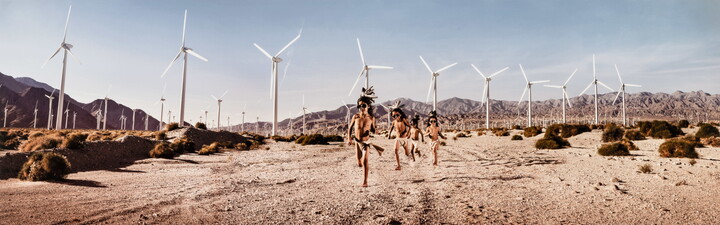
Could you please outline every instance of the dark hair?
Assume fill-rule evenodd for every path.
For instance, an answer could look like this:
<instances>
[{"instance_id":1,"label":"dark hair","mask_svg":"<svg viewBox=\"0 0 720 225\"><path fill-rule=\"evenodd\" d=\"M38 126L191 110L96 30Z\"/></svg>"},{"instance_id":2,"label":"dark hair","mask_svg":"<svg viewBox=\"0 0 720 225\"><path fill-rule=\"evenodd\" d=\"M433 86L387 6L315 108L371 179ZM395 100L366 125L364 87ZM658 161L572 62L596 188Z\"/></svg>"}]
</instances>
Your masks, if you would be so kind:
<instances>
[{"instance_id":1,"label":"dark hair","mask_svg":"<svg viewBox=\"0 0 720 225\"><path fill-rule=\"evenodd\" d=\"M430 123L430 119L436 119L437 122L438 118L437 117L437 112L433 110L429 114L429 116L426 122L426 126L430 126L431 125ZM438 121L438 125L439 125L439 121Z\"/></svg>"},{"instance_id":2,"label":"dark hair","mask_svg":"<svg viewBox=\"0 0 720 225\"><path fill-rule=\"evenodd\" d=\"M419 119L420 121L419 115L415 115L411 121L411 124L414 126L418 126L419 124Z\"/></svg>"},{"instance_id":3,"label":"dark hair","mask_svg":"<svg viewBox=\"0 0 720 225\"><path fill-rule=\"evenodd\" d=\"M372 103L375 101L371 98L367 97L363 96L363 97L358 98L357 103L358 101L358 110L360 109L359 105L360 102L364 103L368 105L368 107L367 111L369 115L373 115L373 108Z\"/></svg>"},{"instance_id":4,"label":"dark hair","mask_svg":"<svg viewBox=\"0 0 720 225\"><path fill-rule=\"evenodd\" d=\"M406 114L399 108L395 108L390 112L393 113L391 112L396 112L400 114L400 118L405 119L407 118Z\"/></svg>"}]
</instances>

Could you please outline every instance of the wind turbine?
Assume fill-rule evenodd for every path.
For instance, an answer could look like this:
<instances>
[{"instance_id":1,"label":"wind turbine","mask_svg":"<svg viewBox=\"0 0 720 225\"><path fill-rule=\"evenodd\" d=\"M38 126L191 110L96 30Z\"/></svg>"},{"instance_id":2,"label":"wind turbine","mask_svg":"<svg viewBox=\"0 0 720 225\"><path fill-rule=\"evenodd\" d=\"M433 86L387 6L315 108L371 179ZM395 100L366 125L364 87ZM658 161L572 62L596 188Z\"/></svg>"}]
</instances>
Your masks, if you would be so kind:
<instances>
[{"instance_id":1,"label":"wind turbine","mask_svg":"<svg viewBox=\"0 0 720 225\"><path fill-rule=\"evenodd\" d=\"M218 130L220 129L221 119L220 121L221 107L222 98L227 94L228 90L227 90L218 98L213 95L210 96L218 102L218 113L217 126ZM228 120L229 122L229 119Z\"/></svg>"},{"instance_id":2,"label":"wind turbine","mask_svg":"<svg viewBox=\"0 0 720 225\"><path fill-rule=\"evenodd\" d=\"M64 113L65 115L65 127L64 127L66 130L69 122L68 118L69 120L69 106L70 102L68 102L67 107L66 105Z\"/></svg>"},{"instance_id":3,"label":"wind turbine","mask_svg":"<svg viewBox=\"0 0 720 225\"><path fill-rule=\"evenodd\" d=\"M485 103L486 107L486 129L489 129L490 123L489 121L490 101L489 97L490 83L493 77L510 68L506 67L486 77L474 64L470 64L484 79L484 83L483 96L481 100L481 104Z\"/></svg>"},{"instance_id":4,"label":"wind turbine","mask_svg":"<svg viewBox=\"0 0 720 225\"><path fill-rule=\"evenodd\" d=\"M431 74L431 80L429 89L426 101L427 103L429 100L430 94L433 93L433 111L436 111L437 97L437 78L440 74L439 73L456 65L457 63L458 62L453 63L435 71L433 71L423 58L420 55L420 58L423 63Z\"/></svg>"},{"instance_id":5,"label":"wind turbine","mask_svg":"<svg viewBox=\"0 0 720 225\"><path fill-rule=\"evenodd\" d=\"M562 123L566 123L566 107L565 109L566 101L567 99L567 105L571 107L572 107L571 103L566 90L566 86L573 76L574 76L578 69L576 68L569 78L566 81L562 86L552 85L545 85L543 86L554 88L558 88L562 89L562 97L561 97L563 102L562 105Z\"/></svg>"},{"instance_id":6,"label":"wind turbine","mask_svg":"<svg viewBox=\"0 0 720 225\"><path fill-rule=\"evenodd\" d=\"M283 60L279 57L283 52L295 42L299 39L302 33L302 28L298 35L291 41L281 49L278 53L273 56L271 55L257 44L256 43L252 44L257 48L266 56L271 60L271 93L273 100L273 117L272 134L270 135L276 136L276 130L278 119L278 85L277 78L278 80L278 63Z\"/></svg>"},{"instance_id":7,"label":"wind turbine","mask_svg":"<svg viewBox=\"0 0 720 225\"><path fill-rule=\"evenodd\" d=\"M536 84L549 82L549 80L533 81L529 81L527 77L521 64L519 64L519 66L523 75L523 76L527 83L522 95L518 103L519 104L521 103L523 98L524 98L526 92L528 92L528 127L532 126L532 115L531 111L532 95L532 85Z\"/></svg>"},{"instance_id":8,"label":"wind turbine","mask_svg":"<svg viewBox=\"0 0 720 225\"><path fill-rule=\"evenodd\" d=\"M131 130L135 130L135 113L137 109L132 109L132 119Z\"/></svg>"},{"instance_id":9,"label":"wind turbine","mask_svg":"<svg viewBox=\"0 0 720 225\"><path fill-rule=\"evenodd\" d=\"M108 105L108 95L110 90L112 86L113 85L110 85L107 90L106 95L104 99L105 106L104 110L103 119L103 130L106 130L107 121Z\"/></svg>"},{"instance_id":10,"label":"wind turbine","mask_svg":"<svg viewBox=\"0 0 720 225\"><path fill-rule=\"evenodd\" d=\"M185 35L187 14L187 10L185 10L185 15L183 25L183 31L181 47L178 53L165 70L161 76L162 78L172 66L177 59L183 54L183 70L182 74L181 95L180 116L179 125L182 126L184 125L184 116L186 88L186 84L188 55L189 54L197 58L207 62L208 60L195 52L190 48L185 46Z\"/></svg>"},{"instance_id":11,"label":"wind turbine","mask_svg":"<svg viewBox=\"0 0 720 225\"><path fill-rule=\"evenodd\" d=\"M392 118L391 117L392 112L393 108L392 105L387 106L380 104L379 105L386 109L387 113L387 122L388 128L386 129L390 130Z\"/></svg>"},{"instance_id":12,"label":"wind turbine","mask_svg":"<svg viewBox=\"0 0 720 225\"><path fill-rule=\"evenodd\" d=\"M364 75L366 79L365 80L365 88L369 88L369 71L372 69L393 69L393 67L386 66L368 65L366 64L361 46L359 39L360 38L356 38L363 66L359 75L349 93L348 96L350 96L355 88L362 77Z\"/></svg>"},{"instance_id":13,"label":"wind turbine","mask_svg":"<svg viewBox=\"0 0 720 225\"><path fill-rule=\"evenodd\" d=\"M124 108L121 112L120 120L121 124L120 126L122 127L119 129L124 130L125 130L125 123Z\"/></svg>"},{"instance_id":14,"label":"wind turbine","mask_svg":"<svg viewBox=\"0 0 720 225\"><path fill-rule=\"evenodd\" d=\"M303 103L302 107L303 121L302 134L305 135L306 135L306 116L307 108L305 106L305 97L303 94L302 103Z\"/></svg>"},{"instance_id":15,"label":"wind turbine","mask_svg":"<svg viewBox=\"0 0 720 225\"><path fill-rule=\"evenodd\" d=\"M595 56L593 53L593 81L581 92L579 96L583 95L588 89L594 85L595 85L594 91L595 90L594 96L595 102L595 119L594 123L597 124L599 123L599 117L598 113L599 109L598 102L598 91L597 84L599 84L611 91L614 92L614 90L600 81L598 81L597 76L595 64Z\"/></svg>"},{"instance_id":16,"label":"wind turbine","mask_svg":"<svg viewBox=\"0 0 720 225\"><path fill-rule=\"evenodd\" d=\"M9 109L8 105L8 101L6 99L6 103L4 109L4 118L3 127L8 127L6 126L7 124L6 125L7 118L7 113Z\"/></svg>"},{"instance_id":17,"label":"wind turbine","mask_svg":"<svg viewBox=\"0 0 720 225\"><path fill-rule=\"evenodd\" d=\"M51 129L53 115L52 114L52 103L54 98L53 95L55 91L55 88L48 97L48 95L45 95L49 100L48 120L47 130Z\"/></svg>"},{"instance_id":18,"label":"wind turbine","mask_svg":"<svg viewBox=\"0 0 720 225\"><path fill-rule=\"evenodd\" d=\"M163 124L164 106L164 102L166 99L164 98L164 94L167 86L166 83L163 88L163 93L162 91L161 97L159 101L154 104L156 104L159 102L161 105L161 111L160 115L159 126L158 130L162 130Z\"/></svg>"},{"instance_id":19,"label":"wind turbine","mask_svg":"<svg viewBox=\"0 0 720 225\"><path fill-rule=\"evenodd\" d=\"M615 63L615 68L619 79L621 84L618 93L615 98L613 102L613 106L622 92L622 112L623 126L627 126L626 109L625 98L625 88L626 86L633 87L641 87L641 85L631 84L627 84L623 82L617 66Z\"/></svg>"},{"instance_id":20,"label":"wind turbine","mask_svg":"<svg viewBox=\"0 0 720 225\"><path fill-rule=\"evenodd\" d=\"M37 107L38 103L37 99L36 102L35 107L33 113L34 117L33 122L33 128L36 128L37 118L38 109Z\"/></svg>"},{"instance_id":21,"label":"wind turbine","mask_svg":"<svg viewBox=\"0 0 720 225\"><path fill-rule=\"evenodd\" d=\"M63 66L62 68L60 89L58 101L58 106L57 113L63 113L64 94L65 80L67 65L67 58L68 54L75 58L79 63L80 61L71 51L72 45L66 42L67 40L67 30L71 9L71 5L68 11L68 15L66 21L63 40L60 46L56 51L45 63L42 67L43 67L55 56L62 50L64 49ZM62 119L59 115L56 124L56 128L61 130L62 124Z\"/></svg>"},{"instance_id":22,"label":"wind turbine","mask_svg":"<svg viewBox=\"0 0 720 225\"><path fill-rule=\"evenodd\" d=\"M73 125L72 129L75 129L76 121L77 112L73 112Z\"/></svg>"},{"instance_id":23,"label":"wind turbine","mask_svg":"<svg viewBox=\"0 0 720 225\"><path fill-rule=\"evenodd\" d=\"M347 112L346 110L346 124L349 124L349 117L351 109L348 105L348 104L343 101L345 100L341 100L341 101L346 108Z\"/></svg>"}]
</instances>

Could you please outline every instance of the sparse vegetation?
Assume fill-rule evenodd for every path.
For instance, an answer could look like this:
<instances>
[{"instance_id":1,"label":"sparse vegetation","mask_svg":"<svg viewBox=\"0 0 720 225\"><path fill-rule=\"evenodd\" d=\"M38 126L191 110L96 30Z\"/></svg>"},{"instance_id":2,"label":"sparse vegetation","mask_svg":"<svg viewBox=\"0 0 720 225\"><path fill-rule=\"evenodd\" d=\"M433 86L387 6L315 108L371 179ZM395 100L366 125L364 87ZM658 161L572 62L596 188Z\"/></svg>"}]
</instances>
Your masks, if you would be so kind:
<instances>
[{"instance_id":1,"label":"sparse vegetation","mask_svg":"<svg viewBox=\"0 0 720 225\"><path fill-rule=\"evenodd\" d=\"M602 134L602 141L605 142L614 142L622 140L625 130L622 128L616 125L611 123L606 126Z\"/></svg>"},{"instance_id":2,"label":"sparse vegetation","mask_svg":"<svg viewBox=\"0 0 720 225\"><path fill-rule=\"evenodd\" d=\"M588 132L592 131L588 125L580 124L562 124L561 133L561 137L566 138L567 138L578 135L582 133Z\"/></svg>"},{"instance_id":3,"label":"sparse vegetation","mask_svg":"<svg viewBox=\"0 0 720 225\"><path fill-rule=\"evenodd\" d=\"M460 138L470 137L465 133L463 132L460 132L456 134L455 137Z\"/></svg>"},{"instance_id":4,"label":"sparse vegetation","mask_svg":"<svg viewBox=\"0 0 720 225\"><path fill-rule=\"evenodd\" d=\"M198 150L198 154L201 155L208 155L220 152L220 145L218 142L214 142L209 145L203 145L203 146L199 152Z\"/></svg>"},{"instance_id":5,"label":"sparse vegetation","mask_svg":"<svg viewBox=\"0 0 720 225\"><path fill-rule=\"evenodd\" d=\"M207 130L207 128L206 124L201 122L197 122L195 125L196 128L198 129Z\"/></svg>"},{"instance_id":6,"label":"sparse vegetation","mask_svg":"<svg viewBox=\"0 0 720 225\"><path fill-rule=\"evenodd\" d=\"M249 145L245 143L238 143L235 145L235 149L240 150L250 150Z\"/></svg>"},{"instance_id":7,"label":"sparse vegetation","mask_svg":"<svg viewBox=\"0 0 720 225\"><path fill-rule=\"evenodd\" d=\"M652 170L652 165L647 163L645 164L644 164L640 166L639 167L639 172L644 173L652 173L653 169Z\"/></svg>"},{"instance_id":8,"label":"sparse vegetation","mask_svg":"<svg viewBox=\"0 0 720 225\"><path fill-rule=\"evenodd\" d=\"M699 148L704 147L704 146L701 141L697 136L693 135L685 135L687 136L680 137L678 138L687 141L693 144L695 146L693 147Z\"/></svg>"},{"instance_id":9,"label":"sparse vegetation","mask_svg":"<svg viewBox=\"0 0 720 225\"><path fill-rule=\"evenodd\" d=\"M615 143L604 144L599 148L598 149L598 154L602 156L626 156L630 155L629 151L626 145L624 144L619 142L615 142Z\"/></svg>"},{"instance_id":10,"label":"sparse vegetation","mask_svg":"<svg viewBox=\"0 0 720 225\"><path fill-rule=\"evenodd\" d=\"M666 121L658 121L656 120L651 122L647 121L641 121L637 124L641 132L645 133L645 136L649 136L655 138L661 138L665 139L675 137L684 134L679 127L671 124Z\"/></svg>"},{"instance_id":11,"label":"sparse vegetation","mask_svg":"<svg viewBox=\"0 0 720 225\"><path fill-rule=\"evenodd\" d=\"M625 133L625 138L627 138L629 140L644 140L646 139L644 134L638 130L627 130Z\"/></svg>"},{"instance_id":12,"label":"sparse vegetation","mask_svg":"<svg viewBox=\"0 0 720 225\"><path fill-rule=\"evenodd\" d=\"M695 144L689 141L681 139L670 139L661 144L658 150L661 157L678 157L683 158L681 157L692 158L698 158L698 155L695 150Z\"/></svg>"},{"instance_id":13,"label":"sparse vegetation","mask_svg":"<svg viewBox=\"0 0 720 225\"><path fill-rule=\"evenodd\" d=\"M677 124L679 128L688 128L690 124L688 120L679 120Z\"/></svg>"},{"instance_id":14,"label":"sparse vegetation","mask_svg":"<svg viewBox=\"0 0 720 225\"><path fill-rule=\"evenodd\" d=\"M620 141L621 144L625 145L628 150L639 150L639 149L632 141L627 139L622 139L624 140Z\"/></svg>"},{"instance_id":15,"label":"sparse vegetation","mask_svg":"<svg viewBox=\"0 0 720 225\"><path fill-rule=\"evenodd\" d=\"M170 159L174 158L175 154L175 152L170 146L167 142L162 142L157 144L156 144L154 148L149 152L149 156L153 158L165 158Z\"/></svg>"},{"instance_id":16,"label":"sparse vegetation","mask_svg":"<svg viewBox=\"0 0 720 225\"><path fill-rule=\"evenodd\" d=\"M170 123L166 125L165 130L166 131L170 131L175 130L180 128L180 127L178 123Z\"/></svg>"},{"instance_id":17,"label":"sparse vegetation","mask_svg":"<svg viewBox=\"0 0 720 225\"><path fill-rule=\"evenodd\" d=\"M535 147L538 149L559 149L570 146L570 144L568 141L557 135L551 135L553 134L549 135L546 135L535 143Z\"/></svg>"},{"instance_id":18,"label":"sparse vegetation","mask_svg":"<svg viewBox=\"0 0 720 225\"><path fill-rule=\"evenodd\" d=\"M523 140L522 136L518 135L513 135L511 138L511 140L514 140L512 141L517 140Z\"/></svg>"},{"instance_id":19,"label":"sparse vegetation","mask_svg":"<svg viewBox=\"0 0 720 225\"><path fill-rule=\"evenodd\" d=\"M720 137L720 133L716 127L712 125L708 124L702 124L699 129L696 133L695 136L700 137L698 138L718 137Z\"/></svg>"},{"instance_id":20,"label":"sparse vegetation","mask_svg":"<svg viewBox=\"0 0 720 225\"><path fill-rule=\"evenodd\" d=\"M157 140L161 140L161 141L166 139L167 137L166 131L164 130L160 131L159 131L155 133L155 139Z\"/></svg>"},{"instance_id":21,"label":"sparse vegetation","mask_svg":"<svg viewBox=\"0 0 720 225\"><path fill-rule=\"evenodd\" d=\"M720 138L716 137L708 137L710 138L706 138L702 139L702 142L704 145L708 145L714 147L720 147Z\"/></svg>"},{"instance_id":22,"label":"sparse vegetation","mask_svg":"<svg viewBox=\"0 0 720 225\"><path fill-rule=\"evenodd\" d=\"M304 146L309 144L312 145L326 145L329 143L328 142L322 135L318 134L315 134L311 135L304 135L298 138L295 142Z\"/></svg>"},{"instance_id":23,"label":"sparse vegetation","mask_svg":"<svg viewBox=\"0 0 720 225\"><path fill-rule=\"evenodd\" d=\"M187 152L195 152L195 143L192 142L186 138L179 138L177 139L176 139L169 145L172 150L177 154L181 154Z\"/></svg>"},{"instance_id":24,"label":"sparse vegetation","mask_svg":"<svg viewBox=\"0 0 720 225\"><path fill-rule=\"evenodd\" d=\"M693 166L698 162L694 159L690 159L688 163L692 166Z\"/></svg>"},{"instance_id":25,"label":"sparse vegetation","mask_svg":"<svg viewBox=\"0 0 720 225\"><path fill-rule=\"evenodd\" d=\"M55 148L62 142L61 138L55 135L42 135L44 136L39 136L32 138L30 138L25 142L19 146L19 151L34 151L38 150Z\"/></svg>"},{"instance_id":26,"label":"sparse vegetation","mask_svg":"<svg viewBox=\"0 0 720 225\"><path fill-rule=\"evenodd\" d=\"M72 133L64 138L60 146L61 148L74 149L80 149L84 145L86 138L87 140L88 135L84 133Z\"/></svg>"},{"instance_id":27,"label":"sparse vegetation","mask_svg":"<svg viewBox=\"0 0 720 225\"><path fill-rule=\"evenodd\" d=\"M496 136L508 136L510 135L509 131L505 128L492 128L492 133ZM483 134L478 133L478 136Z\"/></svg>"},{"instance_id":28,"label":"sparse vegetation","mask_svg":"<svg viewBox=\"0 0 720 225\"><path fill-rule=\"evenodd\" d=\"M29 157L28 161L24 163L17 177L22 180L36 181L49 180L63 180L71 171L71 166L65 156L51 152L44 153L35 153Z\"/></svg>"},{"instance_id":29,"label":"sparse vegetation","mask_svg":"<svg viewBox=\"0 0 720 225\"><path fill-rule=\"evenodd\" d=\"M525 128L523 134L526 137L533 137L538 135L542 133L542 129L541 127L533 126L531 127Z\"/></svg>"}]
</instances>

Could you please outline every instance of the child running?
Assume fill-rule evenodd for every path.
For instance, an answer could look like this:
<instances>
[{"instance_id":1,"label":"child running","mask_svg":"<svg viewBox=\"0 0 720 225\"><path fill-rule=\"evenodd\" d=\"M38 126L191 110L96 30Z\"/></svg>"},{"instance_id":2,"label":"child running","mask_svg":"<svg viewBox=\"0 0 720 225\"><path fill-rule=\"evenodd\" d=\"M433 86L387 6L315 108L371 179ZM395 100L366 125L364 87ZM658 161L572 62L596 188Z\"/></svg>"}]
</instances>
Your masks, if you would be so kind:
<instances>
[{"instance_id":1,"label":"child running","mask_svg":"<svg viewBox=\"0 0 720 225\"><path fill-rule=\"evenodd\" d=\"M400 101L397 101L393 107L391 113L393 120L389 131L387 137L390 138L393 130L396 130L395 145L394 144L395 152L395 156L397 164L396 170L401 170L401 168L398 151L401 146L404 148L406 156L410 156L410 143L409 139L410 131L410 126L407 120L407 116L402 110L403 105L400 105ZM413 161L415 161L414 154L412 156Z\"/></svg>"},{"instance_id":2,"label":"child running","mask_svg":"<svg viewBox=\"0 0 720 225\"><path fill-rule=\"evenodd\" d=\"M437 114L435 111L431 111L430 114L428 122L428 127L426 128L426 132L431 140L431 148L434 159L433 164L435 166L439 165L438 164L437 150L438 150L440 143L438 136L439 137L443 139L447 139L446 137L442 135L441 130L441 129L438 124Z\"/></svg>"},{"instance_id":3,"label":"child running","mask_svg":"<svg viewBox=\"0 0 720 225\"><path fill-rule=\"evenodd\" d=\"M374 147L378 151L378 155L382 155L382 148L369 142L370 136L371 133L375 133L375 119L372 114L373 113L373 109L371 105L374 101L375 95L371 86L367 89L363 88L361 96L357 101L359 112L354 115L348 126L347 136L348 138L348 146L351 146L355 140L356 151L358 162L358 166L364 168L364 177L362 186L367 188L368 184L367 182L369 170L368 159L368 151L370 147Z\"/></svg>"},{"instance_id":4,"label":"child running","mask_svg":"<svg viewBox=\"0 0 720 225\"><path fill-rule=\"evenodd\" d=\"M410 136L412 148L411 146L411 154L413 154L413 156L416 152L418 156L421 156L418 146L417 141L420 140L425 144L423 132L422 131L419 127L419 119L420 121L419 115L415 115L411 121Z\"/></svg>"}]
</instances>

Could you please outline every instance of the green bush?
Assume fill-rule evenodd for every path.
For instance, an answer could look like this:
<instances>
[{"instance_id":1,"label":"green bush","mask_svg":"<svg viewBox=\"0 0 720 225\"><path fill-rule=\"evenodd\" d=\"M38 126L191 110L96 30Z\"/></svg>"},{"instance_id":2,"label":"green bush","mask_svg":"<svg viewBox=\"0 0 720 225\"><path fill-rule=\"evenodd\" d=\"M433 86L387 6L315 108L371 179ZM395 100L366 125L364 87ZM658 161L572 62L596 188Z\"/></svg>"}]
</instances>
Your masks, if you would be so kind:
<instances>
[{"instance_id":1,"label":"green bush","mask_svg":"<svg viewBox=\"0 0 720 225\"><path fill-rule=\"evenodd\" d=\"M513 135L511 138L511 140L523 140L522 136L518 135Z\"/></svg>"},{"instance_id":2,"label":"green bush","mask_svg":"<svg viewBox=\"0 0 720 225\"><path fill-rule=\"evenodd\" d=\"M170 131L175 130L180 128L178 123L170 123L166 125L165 130L166 131Z\"/></svg>"},{"instance_id":3,"label":"green bush","mask_svg":"<svg viewBox=\"0 0 720 225\"><path fill-rule=\"evenodd\" d=\"M195 143L191 142L189 139L185 138L180 138L176 139L169 145L172 150L177 154L181 154L187 152L195 152Z\"/></svg>"},{"instance_id":4,"label":"green bush","mask_svg":"<svg viewBox=\"0 0 720 225\"><path fill-rule=\"evenodd\" d=\"M690 158L698 158L698 154L695 150L695 144L689 141L680 139L670 139L661 144L658 150L661 157L677 157L681 158L683 157Z\"/></svg>"},{"instance_id":5,"label":"green bush","mask_svg":"<svg viewBox=\"0 0 720 225\"><path fill-rule=\"evenodd\" d=\"M625 133L625 138L629 139L630 140L644 140L646 139L644 134L638 130L627 130Z\"/></svg>"},{"instance_id":6,"label":"green bush","mask_svg":"<svg viewBox=\"0 0 720 225\"><path fill-rule=\"evenodd\" d=\"M649 136L655 138L661 138L665 139L675 137L684 134L680 128L671 124L666 121L659 121L655 120L650 122L646 121L642 121L638 122L638 126L642 132L646 135L644 136Z\"/></svg>"},{"instance_id":7,"label":"green bush","mask_svg":"<svg viewBox=\"0 0 720 225\"><path fill-rule=\"evenodd\" d=\"M605 128L602 134L602 141L605 142L613 142L622 140L624 133L624 129L614 124L608 124Z\"/></svg>"},{"instance_id":8,"label":"green bush","mask_svg":"<svg viewBox=\"0 0 720 225\"><path fill-rule=\"evenodd\" d=\"M690 124L688 120L681 120L679 121L678 122L678 127L683 128L688 128Z\"/></svg>"},{"instance_id":9,"label":"green bush","mask_svg":"<svg viewBox=\"0 0 720 225\"><path fill-rule=\"evenodd\" d=\"M559 136L555 135L551 135L544 137L536 142L535 147L538 149L558 149L571 146L570 145L570 143L566 140Z\"/></svg>"},{"instance_id":10,"label":"green bush","mask_svg":"<svg viewBox=\"0 0 720 225\"><path fill-rule=\"evenodd\" d=\"M541 127L533 126L531 127L525 128L523 134L526 137L533 137L538 135L542 133L542 129Z\"/></svg>"},{"instance_id":11,"label":"green bush","mask_svg":"<svg viewBox=\"0 0 720 225\"><path fill-rule=\"evenodd\" d=\"M71 171L71 166L66 157L57 153L49 152L44 153L35 153L29 157L28 161L24 163L17 177L22 180L36 181L47 180L63 180Z\"/></svg>"},{"instance_id":12,"label":"green bush","mask_svg":"<svg viewBox=\"0 0 720 225\"><path fill-rule=\"evenodd\" d=\"M619 142L615 142L615 143L604 144L599 148L598 149L598 154L602 156L625 156L630 155L629 151L626 145Z\"/></svg>"},{"instance_id":13,"label":"green bush","mask_svg":"<svg viewBox=\"0 0 720 225\"><path fill-rule=\"evenodd\" d=\"M206 124L201 122L197 122L195 125L196 128L198 129L207 130L207 128Z\"/></svg>"},{"instance_id":14,"label":"green bush","mask_svg":"<svg viewBox=\"0 0 720 225\"><path fill-rule=\"evenodd\" d=\"M74 133L65 137L62 142L60 146L61 148L74 149L79 149L83 146L85 141L88 136L88 134L82 133Z\"/></svg>"},{"instance_id":15,"label":"green bush","mask_svg":"<svg viewBox=\"0 0 720 225\"><path fill-rule=\"evenodd\" d=\"M155 158L165 158L170 159L174 158L175 154L176 154L167 142L162 142L157 144L156 144L154 148L148 153L150 157Z\"/></svg>"},{"instance_id":16,"label":"green bush","mask_svg":"<svg viewBox=\"0 0 720 225\"><path fill-rule=\"evenodd\" d=\"M220 145L218 142L214 142L209 145L203 145L203 146L199 152L198 150L198 154L201 155L208 155L220 152Z\"/></svg>"},{"instance_id":17,"label":"green bush","mask_svg":"<svg viewBox=\"0 0 720 225\"><path fill-rule=\"evenodd\" d=\"M696 132L695 136L700 137L698 138L718 137L720 137L720 133L716 127L709 124L701 124L699 130Z\"/></svg>"}]
</instances>

